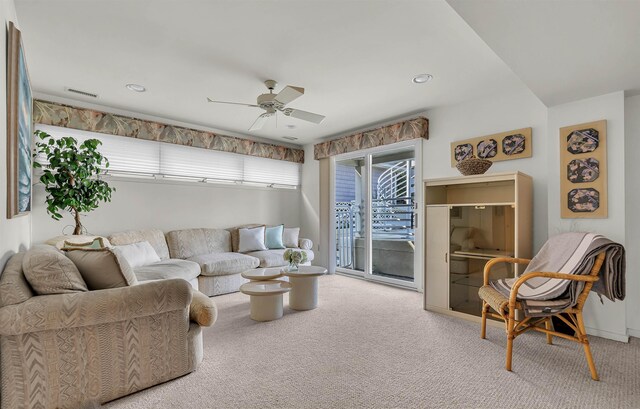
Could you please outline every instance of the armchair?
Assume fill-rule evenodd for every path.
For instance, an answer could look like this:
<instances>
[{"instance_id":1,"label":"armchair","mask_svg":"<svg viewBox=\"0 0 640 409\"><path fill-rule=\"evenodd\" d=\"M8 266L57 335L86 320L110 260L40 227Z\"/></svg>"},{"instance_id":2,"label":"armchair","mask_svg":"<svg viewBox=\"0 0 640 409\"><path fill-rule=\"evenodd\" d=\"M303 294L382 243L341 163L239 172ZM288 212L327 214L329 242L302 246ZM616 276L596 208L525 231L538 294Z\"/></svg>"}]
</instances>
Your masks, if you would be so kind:
<instances>
[{"instance_id":1,"label":"armchair","mask_svg":"<svg viewBox=\"0 0 640 409\"><path fill-rule=\"evenodd\" d=\"M485 265L483 286L479 291L479 296L482 300L481 339L486 338L486 321L488 316L500 319L504 322L507 336L506 369L511 372L512 362L513 341L516 337L528 331L532 330L545 333L548 344L552 344L552 336L558 336L582 344L590 371L593 380L599 380L591 352L583 320L582 311L584 304L593 285L599 279L598 275L607 253L603 251L598 254L588 275L576 275L552 272L529 272L518 278L512 286L509 297L505 296L490 285L490 277L491 269L495 264L503 262L514 264L527 264L532 260L513 258L498 258L491 260ZM517 296L519 288L528 281L537 277L550 278L584 283L584 287L577 298L575 305L554 314L540 317L524 317L520 320L516 319L516 310L522 310L522 306ZM575 333L573 336L558 332L553 329L552 317L557 317L570 327ZM490 308L496 311L491 313Z\"/></svg>"}]
</instances>

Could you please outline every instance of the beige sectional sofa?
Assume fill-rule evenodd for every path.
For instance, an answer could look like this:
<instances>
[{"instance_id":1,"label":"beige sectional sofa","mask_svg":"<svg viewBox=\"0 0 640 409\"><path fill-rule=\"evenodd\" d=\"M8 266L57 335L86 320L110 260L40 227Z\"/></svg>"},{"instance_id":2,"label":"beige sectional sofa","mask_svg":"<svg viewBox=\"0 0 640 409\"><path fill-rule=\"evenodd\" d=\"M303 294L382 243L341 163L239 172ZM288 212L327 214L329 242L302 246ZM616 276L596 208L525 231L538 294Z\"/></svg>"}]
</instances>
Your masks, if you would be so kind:
<instances>
[{"instance_id":1,"label":"beige sectional sofa","mask_svg":"<svg viewBox=\"0 0 640 409\"><path fill-rule=\"evenodd\" d=\"M54 409L79 408L106 402L167 381L194 371L203 358L203 350L201 325L212 325L216 317L215 305L205 296L195 291L182 278L145 282L133 286L101 290L44 295L37 295L25 277L22 263L26 253L18 253L10 258L0 276L0 369L2 385L0 408L5 409L24 409L31 408ZM58 251L53 246L43 251Z\"/></svg>"},{"instance_id":2,"label":"beige sectional sofa","mask_svg":"<svg viewBox=\"0 0 640 409\"><path fill-rule=\"evenodd\" d=\"M109 239L112 245L124 245L147 240L156 251L161 260L160 262L134 269L137 279L141 281L175 278L181 278L190 282L194 288L209 296L219 295L238 291L240 286L248 280L241 277L241 272L261 267L275 267L287 265L282 255L286 249L268 250L244 254L238 252L238 230L243 227L252 227L258 225L248 225L229 229L219 229L203 228L176 230L163 234L161 230L153 229L112 234ZM307 239L299 239L299 247L307 253L309 263L313 260L312 241Z\"/></svg>"}]
</instances>

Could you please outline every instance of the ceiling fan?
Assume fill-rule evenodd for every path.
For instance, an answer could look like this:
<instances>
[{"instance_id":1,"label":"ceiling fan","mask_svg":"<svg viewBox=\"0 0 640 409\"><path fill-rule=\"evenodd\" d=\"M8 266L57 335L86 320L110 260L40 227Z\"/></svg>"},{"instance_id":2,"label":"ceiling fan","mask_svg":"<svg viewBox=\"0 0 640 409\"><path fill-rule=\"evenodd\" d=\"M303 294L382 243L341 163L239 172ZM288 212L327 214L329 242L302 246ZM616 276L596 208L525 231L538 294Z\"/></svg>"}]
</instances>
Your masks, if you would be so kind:
<instances>
[{"instance_id":1,"label":"ceiling fan","mask_svg":"<svg viewBox=\"0 0 640 409\"><path fill-rule=\"evenodd\" d=\"M287 85L277 94L272 93L278 82L272 80L267 80L263 83L269 89L269 93L262 94L257 97L257 104L248 104L213 100L207 97L208 102L238 105L261 108L266 111L258 117L249 129L249 131L258 130L262 128L269 118L276 115L278 110L285 115L318 124L324 120L325 116L301 110L286 107L286 105L304 94L304 88Z\"/></svg>"}]
</instances>

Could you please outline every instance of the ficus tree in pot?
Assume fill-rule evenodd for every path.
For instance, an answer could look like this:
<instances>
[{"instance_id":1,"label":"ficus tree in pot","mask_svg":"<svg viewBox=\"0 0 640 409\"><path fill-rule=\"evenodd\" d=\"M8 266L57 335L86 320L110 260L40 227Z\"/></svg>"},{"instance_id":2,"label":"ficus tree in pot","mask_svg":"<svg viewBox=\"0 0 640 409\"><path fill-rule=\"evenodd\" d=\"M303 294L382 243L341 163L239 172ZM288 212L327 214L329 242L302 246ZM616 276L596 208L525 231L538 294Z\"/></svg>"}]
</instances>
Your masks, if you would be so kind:
<instances>
[{"instance_id":1,"label":"ficus tree in pot","mask_svg":"<svg viewBox=\"0 0 640 409\"><path fill-rule=\"evenodd\" d=\"M44 162L33 161L34 168L42 168L43 172L39 179L44 186L46 194L47 211L54 220L61 220L63 211L69 211L74 217L75 222L74 235L83 234L83 228L80 218L81 213L85 213L95 210L102 201L110 202L112 192L116 190L99 177L109 165L109 160L98 151L98 146L103 143L97 139L89 139L79 144L75 138L69 137L55 138L43 131L36 131L36 150L34 154L34 159L40 154Z\"/></svg>"}]
</instances>

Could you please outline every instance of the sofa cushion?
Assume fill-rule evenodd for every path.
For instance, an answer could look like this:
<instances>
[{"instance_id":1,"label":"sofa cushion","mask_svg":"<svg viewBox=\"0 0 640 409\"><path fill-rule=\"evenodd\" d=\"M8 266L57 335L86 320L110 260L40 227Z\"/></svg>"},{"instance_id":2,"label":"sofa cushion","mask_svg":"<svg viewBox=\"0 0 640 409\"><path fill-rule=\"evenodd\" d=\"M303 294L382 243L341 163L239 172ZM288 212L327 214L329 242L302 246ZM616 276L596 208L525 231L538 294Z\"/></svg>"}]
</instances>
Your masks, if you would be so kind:
<instances>
[{"instance_id":1,"label":"sofa cushion","mask_svg":"<svg viewBox=\"0 0 640 409\"><path fill-rule=\"evenodd\" d=\"M244 228L251 228L263 226L265 224L245 224L247 225L243 225L228 229L226 230L230 232L231 242L231 251L236 252L238 252L239 246L239 229Z\"/></svg>"},{"instance_id":2,"label":"sofa cushion","mask_svg":"<svg viewBox=\"0 0 640 409\"><path fill-rule=\"evenodd\" d=\"M115 246L133 269L143 266L159 262L161 261L154 249L147 241L123 245Z\"/></svg>"},{"instance_id":3,"label":"sofa cushion","mask_svg":"<svg viewBox=\"0 0 640 409\"><path fill-rule=\"evenodd\" d=\"M283 233L283 239L284 245L288 248L298 248L299 244L299 238L300 228L286 228L285 226Z\"/></svg>"},{"instance_id":4,"label":"sofa cushion","mask_svg":"<svg viewBox=\"0 0 640 409\"><path fill-rule=\"evenodd\" d=\"M161 279L180 278L189 281L193 280L200 275L200 266L196 263L191 261L179 259L167 259L151 264L134 268L134 273L139 281L159 280Z\"/></svg>"},{"instance_id":5,"label":"sofa cushion","mask_svg":"<svg viewBox=\"0 0 640 409\"><path fill-rule=\"evenodd\" d=\"M284 258L283 256L286 249L275 249L273 250L258 251L249 253L246 254L257 258L261 261L259 267L263 268L276 267L284 266L289 264ZM314 255L313 251L309 250L303 250L307 253L308 261L310 262L314 259Z\"/></svg>"},{"instance_id":6,"label":"sofa cushion","mask_svg":"<svg viewBox=\"0 0 640 409\"><path fill-rule=\"evenodd\" d=\"M268 249L284 249L285 247L283 243L283 235L284 225L278 225L280 226L268 227L265 230L265 244Z\"/></svg>"},{"instance_id":7,"label":"sofa cushion","mask_svg":"<svg viewBox=\"0 0 640 409\"><path fill-rule=\"evenodd\" d=\"M127 231L113 234L109 236L109 240L113 246L125 245L145 241L149 242L154 249L161 260L169 259L169 248L168 248L164 233L160 230L156 229L149 229L147 230Z\"/></svg>"},{"instance_id":8,"label":"sofa cushion","mask_svg":"<svg viewBox=\"0 0 640 409\"><path fill-rule=\"evenodd\" d=\"M231 252L231 247L230 234L227 230L219 229L199 228L201 229L189 229L170 231L166 237L170 252L172 258L187 259L196 256L205 254Z\"/></svg>"},{"instance_id":9,"label":"sofa cushion","mask_svg":"<svg viewBox=\"0 0 640 409\"><path fill-rule=\"evenodd\" d=\"M88 291L87 285L83 279L79 270L65 255L53 246L45 245L36 246L26 252L23 259L22 268L25 276L27 280L36 293L41 295L71 293Z\"/></svg>"},{"instance_id":10,"label":"sofa cushion","mask_svg":"<svg viewBox=\"0 0 640 409\"><path fill-rule=\"evenodd\" d=\"M112 248L110 249L79 249L71 250L66 253L68 258L75 264L87 285L90 290L97 290L124 287L138 284L136 276L124 257L120 256L118 249Z\"/></svg>"},{"instance_id":11,"label":"sofa cushion","mask_svg":"<svg viewBox=\"0 0 640 409\"><path fill-rule=\"evenodd\" d=\"M226 275L237 274L258 267L261 262L257 258L242 254L229 252L227 253L215 253L191 257L189 260L198 263L201 268L201 275L210 276Z\"/></svg>"},{"instance_id":12,"label":"sofa cushion","mask_svg":"<svg viewBox=\"0 0 640 409\"><path fill-rule=\"evenodd\" d=\"M22 264L25 252L21 252L14 255L8 260L0 277L0 307L22 303L34 296L34 292L23 273Z\"/></svg>"},{"instance_id":13,"label":"sofa cushion","mask_svg":"<svg viewBox=\"0 0 640 409\"><path fill-rule=\"evenodd\" d=\"M243 253L254 251L266 250L268 249L265 244L265 226L260 226L253 228L245 228L239 229L239 245L238 252Z\"/></svg>"}]
</instances>

